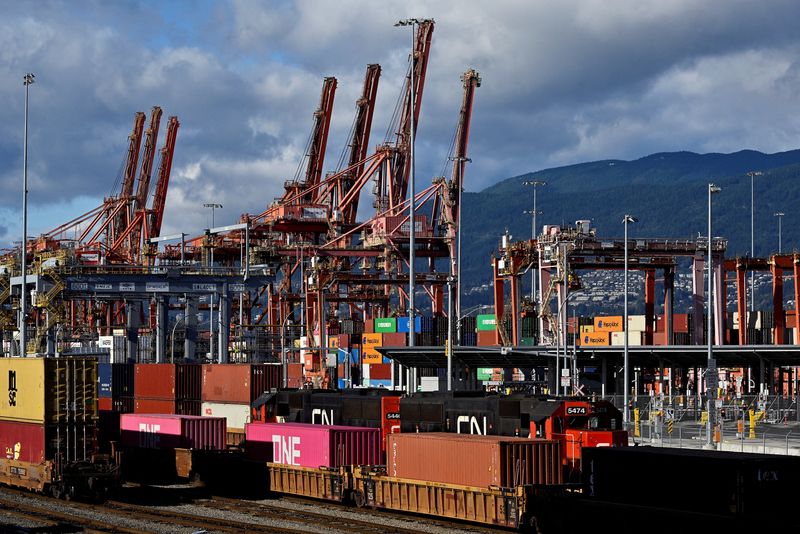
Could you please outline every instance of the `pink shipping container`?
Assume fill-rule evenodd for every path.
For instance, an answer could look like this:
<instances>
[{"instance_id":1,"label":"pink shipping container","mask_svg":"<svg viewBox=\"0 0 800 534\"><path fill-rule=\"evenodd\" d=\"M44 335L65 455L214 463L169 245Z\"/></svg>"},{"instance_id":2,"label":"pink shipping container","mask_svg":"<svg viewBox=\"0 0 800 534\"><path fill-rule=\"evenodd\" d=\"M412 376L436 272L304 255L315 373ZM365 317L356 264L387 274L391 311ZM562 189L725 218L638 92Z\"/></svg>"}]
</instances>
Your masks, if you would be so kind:
<instances>
[{"instance_id":1,"label":"pink shipping container","mask_svg":"<svg viewBox=\"0 0 800 534\"><path fill-rule=\"evenodd\" d=\"M155 449L167 449L180 448L214 450L222 450L226 448L226 419L221 417L207 417L161 414L122 414L120 418L121 440L122 446Z\"/></svg>"},{"instance_id":2,"label":"pink shipping container","mask_svg":"<svg viewBox=\"0 0 800 534\"><path fill-rule=\"evenodd\" d=\"M559 484L562 480L562 471L559 441L552 440L446 433L396 433L387 435L386 464L389 476L403 478L486 488L490 486L511 487L521 484Z\"/></svg>"},{"instance_id":3,"label":"pink shipping container","mask_svg":"<svg viewBox=\"0 0 800 534\"><path fill-rule=\"evenodd\" d=\"M381 465L381 440L380 429L343 426L316 425L299 423L252 423L246 425L247 455L251 459L312 468L324 467L337 467L349 465Z\"/></svg>"}]
</instances>

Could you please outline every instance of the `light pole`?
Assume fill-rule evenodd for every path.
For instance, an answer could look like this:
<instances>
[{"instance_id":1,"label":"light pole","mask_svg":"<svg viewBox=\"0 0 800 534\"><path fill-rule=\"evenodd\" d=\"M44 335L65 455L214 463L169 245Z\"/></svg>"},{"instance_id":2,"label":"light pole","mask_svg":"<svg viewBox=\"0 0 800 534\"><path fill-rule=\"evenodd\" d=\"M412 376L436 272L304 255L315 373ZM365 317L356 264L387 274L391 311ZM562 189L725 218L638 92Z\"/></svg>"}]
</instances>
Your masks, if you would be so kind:
<instances>
[{"instance_id":1,"label":"light pole","mask_svg":"<svg viewBox=\"0 0 800 534\"><path fill-rule=\"evenodd\" d=\"M412 45L411 49L409 86L410 90L410 138L409 143L410 149L409 156L410 174L409 239L409 327L408 346L414 346L415 328L415 300L414 296L415 284L415 269L414 265L415 253L415 165L414 157L415 153L415 48L417 27L422 23L429 22L425 19L408 18L399 21L394 25L398 27L411 26ZM412 392L416 386L416 377L412 377L415 384L408 389Z\"/></svg>"},{"instance_id":2,"label":"light pole","mask_svg":"<svg viewBox=\"0 0 800 534\"><path fill-rule=\"evenodd\" d=\"M463 164L472 161L470 158L460 156L449 159L458 162L459 179L458 202L457 227L457 255L456 274L456 296L455 300L456 308L455 313L458 318L461 314L461 294L462 280L461 276L462 254L462 218L461 214L463 209L462 199L463 187ZM461 335L461 329L460 322L457 322L456 329L456 339L460 345Z\"/></svg>"},{"instance_id":3,"label":"light pole","mask_svg":"<svg viewBox=\"0 0 800 534\"><path fill-rule=\"evenodd\" d=\"M20 329L20 356L24 357L27 356L27 331L26 327L27 305L27 233L27 205L28 187L27 183L28 151L27 143L28 139L28 118L29 86L34 83L35 75L31 73L27 73L24 77L25 94L24 119L23 173L23 232L21 248L21 273L22 277L21 286L20 313L19 323Z\"/></svg>"},{"instance_id":4,"label":"light pole","mask_svg":"<svg viewBox=\"0 0 800 534\"><path fill-rule=\"evenodd\" d=\"M755 257L754 246L754 177L763 175L762 171L748 171L747 174L751 180L751 258ZM754 311L754 302L755 298L754 289L754 271L750 270L750 289L749 310Z\"/></svg>"},{"instance_id":5,"label":"light pole","mask_svg":"<svg viewBox=\"0 0 800 534\"><path fill-rule=\"evenodd\" d=\"M174 342L175 332L178 325L184 318L184 316L180 314L178 316L177 314L175 325L173 326L171 338L171 363L174 363Z\"/></svg>"},{"instance_id":6,"label":"light pole","mask_svg":"<svg viewBox=\"0 0 800 534\"><path fill-rule=\"evenodd\" d=\"M624 286L623 290L624 296L624 317L623 321L624 335L624 363L623 378L624 382L623 403L623 423L627 424L629 419L628 397L629 387L629 339L628 316L628 224L638 222L638 219L632 215L626 214L623 219L624 229Z\"/></svg>"},{"instance_id":7,"label":"light pole","mask_svg":"<svg viewBox=\"0 0 800 534\"><path fill-rule=\"evenodd\" d=\"M532 240L535 240L537 235L537 216L539 213L537 210L537 195L536 188L546 185L546 181L534 180L532 181L524 181L523 185L533 186L533 210L524 212L532 215ZM536 299L536 282L537 272L533 270L531 274L532 279L531 298L535 305L537 304Z\"/></svg>"},{"instance_id":8,"label":"light pole","mask_svg":"<svg viewBox=\"0 0 800 534\"><path fill-rule=\"evenodd\" d=\"M708 418L707 419L707 435L706 448L713 448L713 441L712 432L716 417L715 408L717 381L717 370L712 348L713 330L713 315L714 309L713 290L712 227L712 195L720 192L721 188L710 182L708 188L708 241L707 245L708 283L707 328L707 359L706 384Z\"/></svg>"},{"instance_id":9,"label":"light pole","mask_svg":"<svg viewBox=\"0 0 800 534\"><path fill-rule=\"evenodd\" d=\"M214 219L215 209L224 207L223 205L218 203L204 203L203 206L211 209L212 213L212 217L211 228L215 227L215 223ZM214 252L214 248L212 245L210 256L211 264L211 268L213 268L214 262L214 257L213 259Z\"/></svg>"},{"instance_id":10,"label":"light pole","mask_svg":"<svg viewBox=\"0 0 800 534\"><path fill-rule=\"evenodd\" d=\"M287 352L285 346L285 329L288 322L292 316L295 310L291 310L293 311L287 315L283 322L281 326L281 356L282 378L282 384L284 388L288 387L288 365Z\"/></svg>"},{"instance_id":11,"label":"light pole","mask_svg":"<svg viewBox=\"0 0 800 534\"><path fill-rule=\"evenodd\" d=\"M782 251L782 228L781 221L782 223L782 218L785 214L782 212L774 212L774 216L778 218L778 253L780 254Z\"/></svg>"}]
</instances>

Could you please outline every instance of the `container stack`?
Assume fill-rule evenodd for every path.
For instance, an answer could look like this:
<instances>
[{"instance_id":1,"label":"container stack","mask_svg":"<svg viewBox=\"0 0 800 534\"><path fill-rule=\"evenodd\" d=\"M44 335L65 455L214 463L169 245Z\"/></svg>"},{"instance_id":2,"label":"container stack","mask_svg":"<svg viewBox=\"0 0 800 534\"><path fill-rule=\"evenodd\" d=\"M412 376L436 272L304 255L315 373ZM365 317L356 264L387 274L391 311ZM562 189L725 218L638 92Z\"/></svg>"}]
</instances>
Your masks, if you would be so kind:
<instances>
[{"instance_id":1,"label":"container stack","mask_svg":"<svg viewBox=\"0 0 800 534\"><path fill-rule=\"evenodd\" d=\"M93 453L94 430L97 420L98 369L96 358L31 358L0 358L0 374L7 386L6 396L0 406L0 447L7 458L37 464L53 458L60 453L64 461L82 460Z\"/></svg>"},{"instance_id":2,"label":"container stack","mask_svg":"<svg viewBox=\"0 0 800 534\"><path fill-rule=\"evenodd\" d=\"M197 364L135 364L134 379L135 394L134 403L134 412L138 414L171 414L199 416L201 407L201 394L202 372L201 366Z\"/></svg>"},{"instance_id":3,"label":"container stack","mask_svg":"<svg viewBox=\"0 0 800 534\"><path fill-rule=\"evenodd\" d=\"M222 417L226 419L228 432L243 433L245 426L251 420L251 403L262 394L280 386L281 378L281 367L273 364L202 364L201 415L205 417Z\"/></svg>"}]
</instances>

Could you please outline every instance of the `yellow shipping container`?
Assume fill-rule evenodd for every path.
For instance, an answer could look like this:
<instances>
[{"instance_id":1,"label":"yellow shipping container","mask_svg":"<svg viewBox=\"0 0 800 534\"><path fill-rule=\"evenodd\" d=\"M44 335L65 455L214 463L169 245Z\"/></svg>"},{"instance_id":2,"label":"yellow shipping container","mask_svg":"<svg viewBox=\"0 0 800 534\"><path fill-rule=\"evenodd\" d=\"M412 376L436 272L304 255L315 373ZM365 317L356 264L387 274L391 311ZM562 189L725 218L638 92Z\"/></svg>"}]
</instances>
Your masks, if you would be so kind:
<instances>
[{"instance_id":1,"label":"yellow shipping container","mask_svg":"<svg viewBox=\"0 0 800 534\"><path fill-rule=\"evenodd\" d=\"M0 420L40 423L62 423L78 421L92 424L97 416L97 397L98 389L97 360L93 358L30 358L0 358L0 378L4 383L4 397L0 405Z\"/></svg>"},{"instance_id":2,"label":"yellow shipping container","mask_svg":"<svg viewBox=\"0 0 800 534\"><path fill-rule=\"evenodd\" d=\"M614 332L623 331L623 316L608 316L602 317L594 317L594 332Z\"/></svg>"},{"instance_id":3,"label":"yellow shipping container","mask_svg":"<svg viewBox=\"0 0 800 534\"><path fill-rule=\"evenodd\" d=\"M610 332L593 332L589 333L585 333L580 336L578 345L583 346L608 346L610 343Z\"/></svg>"},{"instance_id":4,"label":"yellow shipping container","mask_svg":"<svg viewBox=\"0 0 800 534\"><path fill-rule=\"evenodd\" d=\"M582 334L589 333L593 333L594 331L594 326L592 325L581 325L580 328L580 333Z\"/></svg>"},{"instance_id":5,"label":"yellow shipping container","mask_svg":"<svg viewBox=\"0 0 800 534\"><path fill-rule=\"evenodd\" d=\"M328 348L333 349L338 349L339 347L339 343L338 336L334 335L328 335L327 338L328 344Z\"/></svg>"}]
</instances>

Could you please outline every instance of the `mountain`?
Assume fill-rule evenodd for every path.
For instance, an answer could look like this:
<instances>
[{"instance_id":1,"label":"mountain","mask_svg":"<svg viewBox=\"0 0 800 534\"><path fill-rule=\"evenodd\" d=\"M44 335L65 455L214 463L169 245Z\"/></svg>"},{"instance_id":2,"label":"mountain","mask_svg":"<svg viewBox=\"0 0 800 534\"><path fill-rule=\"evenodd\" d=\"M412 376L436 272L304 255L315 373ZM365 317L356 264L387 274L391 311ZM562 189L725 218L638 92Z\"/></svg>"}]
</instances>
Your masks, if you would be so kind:
<instances>
[{"instance_id":1,"label":"mountain","mask_svg":"<svg viewBox=\"0 0 800 534\"><path fill-rule=\"evenodd\" d=\"M491 282L490 254L498 249L500 237L507 229L514 241L531 238L531 216L522 212L533 208L533 187L522 185L525 180L544 180L548 185L537 188L538 227L547 224L571 224L580 219L590 219L599 237L620 237L623 232L622 218L627 213L636 216L640 221L629 226L629 237L688 239L707 232L708 183L713 182L723 190L713 198L713 235L728 238L728 256L742 256L750 254L751 180L747 172L758 171L764 174L755 177L755 256L765 256L778 251L778 221L775 212L782 212L782 252L792 252L800 242L800 215L793 210L800 200L800 150L771 154L746 150L731 154L658 153L633 161L605 160L542 170L506 179L482 191L463 194L462 232L464 261L461 268L466 292L463 305L491 302L491 293L468 293L469 289Z\"/></svg>"}]
</instances>

